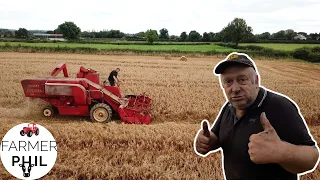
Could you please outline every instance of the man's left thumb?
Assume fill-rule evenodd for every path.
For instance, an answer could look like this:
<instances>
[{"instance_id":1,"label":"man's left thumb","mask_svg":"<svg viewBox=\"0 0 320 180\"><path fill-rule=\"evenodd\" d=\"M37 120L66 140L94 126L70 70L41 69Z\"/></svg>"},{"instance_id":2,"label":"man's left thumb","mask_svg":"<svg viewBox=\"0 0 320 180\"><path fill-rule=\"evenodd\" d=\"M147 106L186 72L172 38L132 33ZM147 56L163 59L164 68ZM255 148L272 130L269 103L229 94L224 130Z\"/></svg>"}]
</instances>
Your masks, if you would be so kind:
<instances>
[{"instance_id":1,"label":"man's left thumb","mask_svg":"<svg viewBox=\"0 0 320 180\"><path fill-rule=\"evenodd\" d=\"M267 118L265 112L262 112L260 116L260 120L262 125L265 131L266 130L273 129L272 125L271 124Z\"/></svg>"}]
</instances>

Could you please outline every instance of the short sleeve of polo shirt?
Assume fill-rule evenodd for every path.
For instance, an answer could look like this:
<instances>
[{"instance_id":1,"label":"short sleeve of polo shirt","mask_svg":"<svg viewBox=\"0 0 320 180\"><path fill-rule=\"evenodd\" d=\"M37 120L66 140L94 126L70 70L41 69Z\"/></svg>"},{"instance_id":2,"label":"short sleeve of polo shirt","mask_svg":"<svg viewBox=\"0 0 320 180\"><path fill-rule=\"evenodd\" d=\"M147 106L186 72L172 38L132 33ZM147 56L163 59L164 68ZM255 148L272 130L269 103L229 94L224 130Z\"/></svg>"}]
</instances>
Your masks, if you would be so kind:
<instances>
[{"instance_id":1,"label":"short sleeve of polo shirt","mask_svg":"<svg viewBox=\"0 0 320 180\"><path fill-rule=\"evenodd\" d=\"M283 140L290 143L297 145L307 145L314 146L316 142L313 141L309 132L303 120L298 111L298 108L290 101L286 98L282 97L278 98L278 96L272 105L273 106L267 109L266 115L272 125L275 129L279 137Z\"/></svg>"}]
</instances>

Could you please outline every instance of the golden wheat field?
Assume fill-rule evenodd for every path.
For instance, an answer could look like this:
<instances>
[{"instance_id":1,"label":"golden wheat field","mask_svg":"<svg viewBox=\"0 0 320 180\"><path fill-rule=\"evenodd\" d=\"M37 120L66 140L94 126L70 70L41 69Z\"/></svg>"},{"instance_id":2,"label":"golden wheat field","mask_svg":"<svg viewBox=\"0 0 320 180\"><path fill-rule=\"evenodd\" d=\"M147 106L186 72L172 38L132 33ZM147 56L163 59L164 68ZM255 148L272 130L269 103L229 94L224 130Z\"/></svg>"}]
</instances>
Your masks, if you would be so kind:
<instances>
[{"instance_id":1,"label":"golden wheat field","mask_svg":"<svg viewBox=\"0 0 320 180\"><path fill-rule=\"evenodd\" d=\"M173 57L169 60L159 56L136 56L55 54L35 53L0 53L0 134L1 140L7 131L17 124L33 121L47 128L54 136L58 146L58 156L53 169L41 179L208 179L223 179L220 151L205 158L196 155L193 150L193 141L203 119L208 119L212 125L225 99L217 78L212 73L213 67L224 57L213 57L193 58L187 57L187 61L180 61L180 57ZM106 124L91 123L87 117L59 116L49 119L42 117L41 108L46 104L36 99L25 99L20 82L23 78L49 76L51 71L61 62L66 62L70 77L75 77L81 65L96 70L100 73L100 82L106 79L110 71L116 67L120 67L119 79L122 81L121 90L123 94L139 94L145 92L153 99L152 114L153 122L149 125L122 125L119 120ZM270 89L287 95L299 105L301 112L306 120L315 139L320 141L320 65L306 63L294 61L274 60L260 58L255 61L262 79L261 84ZM320 179L320 168L318 167L314 172L301 176L301 179ZM12 177L0 162L0 179L11 179Z\"/></svg>"}]
</instances>

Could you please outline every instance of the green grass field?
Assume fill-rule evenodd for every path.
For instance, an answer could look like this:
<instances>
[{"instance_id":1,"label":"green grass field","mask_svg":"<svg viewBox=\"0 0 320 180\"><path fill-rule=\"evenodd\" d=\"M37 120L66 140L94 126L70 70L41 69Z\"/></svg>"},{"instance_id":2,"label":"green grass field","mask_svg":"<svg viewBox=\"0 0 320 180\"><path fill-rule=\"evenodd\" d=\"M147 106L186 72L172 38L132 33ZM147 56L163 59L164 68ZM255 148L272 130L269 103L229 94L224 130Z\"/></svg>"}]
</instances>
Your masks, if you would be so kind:
<instances>
[{"instance_id":1,"label":"green grass field","mask_svg":"<svg viewBox=\"0 0 320 180\"><path fill-rule=\"evenodd\" d=\"M172 51L195 52L209 52L211 51L222 52L238 51L235 49L229 48L216 45L213 44L209 45L177 45L173 44L165 45L144 45L134 44L130 45L126 44L119 45L115 44L92 44L70 43L65 43L61 42L57 43L37 43L15 42L0 42L0 46L5 46L7 43L11 46L17 46L22 45L20 46L43 47L58 47L65 48L63 47L75 48L79 47L92 48L110 50L127 50L150 51ZM320 47L320 44L287 44L265 43L241 43L240 46L251 45L261 46L278 50L288 51L292 51L298 48L305 47Z\"/></svg>"},{"instance_id":2,"label":"green grass field","mask_svg":"<svg viewBox=\"0 0 320 180\"><path fill-rule=\"evenodd\" d=\"M125 49L140 50L144 50L148 51L149 50L168 51L175 50L179 51L198 52L206 52L216 50L214 51L221 52L232 51L235 49L213 45L184 45L186 46L180 45L125 45L103 44L90 44L68 43L34 43L14 42L8 42L11 46L17 46L20 44L21 46L25 46L52 47L69 47L73 48L80 47L87 47L101 49ZM5 46L6 42L0 42L0 46Z\"/></svg>"},{"instance_id":3,"label":"green grass field","mask_svg":"<svg viewBox=\"0 0 320 180\"><path fill-rule=\"evenodd\" d=\"M317 46L320 47L320 44L284 44L262 43L241 43L240 46L251 45L264 46L262 47L270 48L278 50L290 51L294 50L298 48L305 47L313 47Z\"/></svg>"}]
</instances>

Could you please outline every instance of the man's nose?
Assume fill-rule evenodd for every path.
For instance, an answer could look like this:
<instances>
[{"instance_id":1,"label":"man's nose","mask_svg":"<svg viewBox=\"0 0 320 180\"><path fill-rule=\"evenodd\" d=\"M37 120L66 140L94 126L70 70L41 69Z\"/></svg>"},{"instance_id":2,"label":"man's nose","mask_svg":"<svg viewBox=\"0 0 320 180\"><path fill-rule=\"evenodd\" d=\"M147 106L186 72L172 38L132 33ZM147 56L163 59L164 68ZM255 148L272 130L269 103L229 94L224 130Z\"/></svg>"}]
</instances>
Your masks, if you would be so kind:
<instances>
[{"instance_id":1,"label":"man's nose","mask_svg":"<svg viewBox=\"0 0 320 180\"><path fill-rule=\"evenodd\" d=\"M234 82L231 87L232 92L239 92L240 90L240 84L236 82Z\"/></svg>"}]
</instances>

